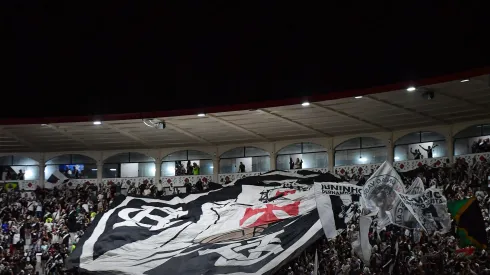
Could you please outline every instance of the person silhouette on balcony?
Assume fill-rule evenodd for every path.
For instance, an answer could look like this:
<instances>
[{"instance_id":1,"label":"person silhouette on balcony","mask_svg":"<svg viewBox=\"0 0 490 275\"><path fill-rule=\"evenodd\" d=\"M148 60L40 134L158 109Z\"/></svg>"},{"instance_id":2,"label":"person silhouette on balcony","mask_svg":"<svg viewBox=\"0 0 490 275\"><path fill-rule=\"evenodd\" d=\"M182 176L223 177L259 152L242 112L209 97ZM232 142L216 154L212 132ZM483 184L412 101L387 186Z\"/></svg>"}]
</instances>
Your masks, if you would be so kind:
<instances>
[{"instance_id":1,"label":"person silhouette on balcony","mask_svg":"<svg viewBox=\"0 0 490 275\"><path fill-rule=\"evenodd\" d=\"M413 155L415 160L420 159L422 159L422 155L420 151L417 149L416 148L414 152L413 148L410 148L410 151Z\"/></svg>"},{"instance_id":2,"label":"person silhouette on balcony","mask_svg":"<svg viewBox=\"0 0 490 275\"><path fill-rule=\"evenodd\" d=\"M239 173L245 173L245 165L241 162L240 161L239 169Z\"/></svg>"},{"instance_id":3,"label":"person silhouette on balcony","mask_svg":"<svg viewBox=\"0 0 490 275\"><path fill-rule=\"evenodd\" d=\"M195 163L193 163L192 174L195 175L199 175L200 173L200 167Z\"/></svg>"},{"instance_id":4,"label":"person silhouette on balcony","mask_svg":"<svg viewBox=\"0 0 490 275\"><path fill-rule=\"evenodd\" d=\"M24 175L25 175L23 171L21 170L19 170L19 172L17 176L18 178L16 179L20 180L24 180Z\"/></svg>"},{"instance_id":5,"label":"person silhouette on balcony","mask_svg":"<svg viewBox=\"0 0 490 275\"><path fill-rule=\"evenodd\" d=\"M290 170L294 169L294 164L295 164L292 158L290 157L289 165L290 169L289 167Z\"/></svg>"},{"instance_id":6,"label":"person silhouette on balcony","mask_svg":"<svg viewBox=\"0 0 490 275\"><path fill-rule=\"evenodd\" d=\"M294 168L295 169L302 169L302 165L303 161L298 158L297 159L295 163Z\"/></svg>"},{"instance_id":7,"label":"person silhouette on balcony","mask_svg":"<svg viewBox=\"0 0 490 275\"><path fill-rule=\"evenodd\" d=\"M427 152L427 156L428 158L432 158L433 156L433 149L437 147L438 145L437 143L436 145L432 146L434 147L428 146L428 148L426 149L420 145L418 146Z\"/></svg>"}]
</instances>

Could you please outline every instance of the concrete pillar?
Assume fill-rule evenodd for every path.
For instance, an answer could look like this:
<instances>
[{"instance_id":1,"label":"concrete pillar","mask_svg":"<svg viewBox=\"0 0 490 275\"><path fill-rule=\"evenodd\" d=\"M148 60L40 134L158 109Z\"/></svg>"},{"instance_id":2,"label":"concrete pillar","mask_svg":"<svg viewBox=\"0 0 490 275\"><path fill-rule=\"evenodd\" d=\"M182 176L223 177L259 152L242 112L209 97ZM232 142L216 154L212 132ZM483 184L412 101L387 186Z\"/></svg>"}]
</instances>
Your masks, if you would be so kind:
<instances>
[{"instance_id":1,"label":"concrete pillar","mask_svg":"<svg viewBox=\"0 0 490 275\"><path fill-rule=\"evenodd\" d=\"M45 166L44 162L41 162L39 165L39 178L38 176L39 182L39 186L42 188L44 188L45 182Z\"/></svg>"},{"instance_id":2,"label":"concrete pillar","mask_svg":"<svg viewBox=\"0 0 490 275\"><path fill-rule=\"evenodd\" d=\"M219 159L216 155L213 159L213 181L217 183L219 183Z\"/></svg>"},{"instance_id":3,"label":"concrete pillar","mask_svg":"<svg viewBox=\"0 0 490 275\"><path fill-rule=\"evenodd\" d=\"M276 166L277 159L275 158L277 157L276 154L277 153L271 153L270 158L270 170L275 170L277 169Z\"/></svg>"},{"instance_id":4,"label":"concrete pillar","mask_svg":"<svg viewBox=\"0 0 490 275\"><path fill-rule=\"evenodd\" d=\"M155 184L158 183L161 177L161 168L162 162L160 158L155 158L155 177L154 182Z\"/></svg>"},{"instance_id":5,"label":"concrete pillar","mask_svg":"<svg viewBox=\"0 0 490 275\"><path fill-rule=\"evenodd\" d=\"M387 161L391 164L393 164L394 160L394 147L393 140L393 136L392 133L390 139L388 139L388 143L386 147L388 151L387 154Z\"/></svg>"},{"instance_id":6,"label":"concrete pillar","mask_svg":"<svg viewBox=\"0 0 490 275\"><path fill-rule=\"evenodd\" d=\"M97 165L97 182L98 184L102 183L103 173L103 164L102 162L98 162Z\"/></svg>"},{"instance_id":7,"label":"concrete pillar","mask_svg":"<svg viewBox=\"0 0 490 275\"><path fill-rule=\"evenodd\" d=\"M448 135L447 137L446 135L446 146L447 158L448 156L452 164L454 160L454 143L452 135Z\"/></svg>"},{"instance_id":8,"label":"concrete pillar","mask_svg":"<svg viewBox=\"0 0 490 275\"><path fill-rule=\"evenodd\" d=\"M327 163L328 169L329 172L333 174L334 172L334 166L335 162L334 157L334 150L331 149L327 151L328 155Z\"/></svg>"},{"instance_id":9,"label":"concrete pillar","mask_svg":"<svg viewBox=\"0 0 490 275\"><path fill-rule=\"evenodd\" d=\"M327 160L328 171L333 174L334 174L335 158L335 151L333 147L333 138L331 138L330 141L330 143L327 148L328 159Z\"/></svg>"}]
</instances>

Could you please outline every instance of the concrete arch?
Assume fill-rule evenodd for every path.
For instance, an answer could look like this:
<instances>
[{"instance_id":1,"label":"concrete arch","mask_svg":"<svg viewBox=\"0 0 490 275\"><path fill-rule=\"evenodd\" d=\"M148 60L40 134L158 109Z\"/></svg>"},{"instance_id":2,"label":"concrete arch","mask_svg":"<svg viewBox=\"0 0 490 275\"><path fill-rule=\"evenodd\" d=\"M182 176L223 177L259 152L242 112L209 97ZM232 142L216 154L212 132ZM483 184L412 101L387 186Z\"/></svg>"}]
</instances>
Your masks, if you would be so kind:
<instances>
[{"instance_id":1,"label":"concrete arch","mask_svg":"<svg viewBox=\"0 0 490 275\"><path fill-rule=\"evenodd\" d=\"M429 132L438 134L444 137L444 138L446 141L448 137L445 133L438 131L422 130L418 130L420 131L412 131L402 136L399 136L395 139L394 140L393 145L396 145L396 142L402 138L413 133L425 132Z\"/></svg>"},{"instance_id":2,"label":"concrete arch","mask_svg":"<svg viewBox=\"0 0 490 275\"><path fill-rule=\"evenodd\" d=\"M253 147L261 149L267 152L272 155L274 152L274 144L272 143L255 143L251 144L236 144L219 146L217 151L217 155L218 159L225 153L233 149L243 147Z\"/></svg>"},{"instance_id":3,"label":"concrete arch","mask_svg":"<svg viewBox=\"0 0 490 275\"><path fill-rule=\"evenodd\" d=\"M231 148L230 149L223 152L220 152L219 159L221 159L222 155L234 149L239 148L247 147L251 148L255 148L265 151L263 152L267 152L269 155L270 156L272 155L271 152L263 148L256 146L235 146Z\"/></svg>"},{"instance_id":4,"label":"concrete arch","mask_svg":"<svg viewBox=\"0 0 490 275\"><path fill-rule=\"evenodd\" d=\"M283 149L291 145L293 145L303 143L310 143L320 146L324 149L325 153L326 152L330 151L323 145L315 142L306 141L302 141L304 142L300 142L290 143L281 147L282 148L276 148L276 154Z\"/></svg>"},{"instance_id":5,"label":"concrete arch","mask_svg":"<svg viewBox=\"0 0 490 275\"><path fill-rule=\"evenodd\" d=\"M490 124L490 119L485 119L483 120L468 121L464 122L455 124L452 126L452 136L454 136L458 134L460 132L470 127L483 124Z\"/></svg>"},{"instance_id":6,"label":"concrete arch","mask_svg":"<svg viewBox=\"0 0 490 275\"><path fill-rule=\"evenodd\" d=\"M458 129L458 131L453 133L453 137L455 137L460 133L470 128L481 125L490 124L490 123L476 123L478 124L471 123L473 124L466 126L468 127Z\"/></svg>"},{"instance_id":7,"label":"concrete arch","mask_svg":"<svg viewBox=\"0 0 490 275\"><path fill-rule=\"evenodd\" d=\"M451 133L450 135L451 130L449 126L446 125L442 126L434 126L406 129L393 132L393 140L395 141L411 133L423 131L428 132L433 132L438 133L444 136L448 139L451 137Z\"/></svg>"},{"instance_id":8,"label":"concrete arch","mask_svg":"<svg viewBox=\"0 0 490 275\"><path fill-rule=\"evenodd\" d=\"M156 162L156 161L155 157L151 156L151 155L144 152L143 152L132 150L128 151L126 151L114 153L113 154L104 156L102 163L105 164L107 159L108 159L115 156L120 154L131 153L136 153L144 155L153 159L154 162Z\"/></svg>"},{"instance_id":9,"label":"concrete arch","mask_svg":"<svg viewBox=\"0 0 490 275\"><path fill-rule=\"evenodd\" d=\"M371 133L359 134L342 136L338 136L333 138L332 147L333 151L339 145L349 140L354 138L365 137L369 137L378 139L383 141L383 143L387 146L388 146L392 137L392 133L387 133L383 132L381 133Z\"/></svg>"},{"instance_id":10,"label":"concrete arch","mask_svg":"<svg viewBox=\"0 0 490 275\"><path fill-rule=\"evenodd\" d=\"M389 146L389 138L387 135L385 138L378 136L380 135L373 134L375 135L366 134L365 135L361 135L357 136L347 137L336 140L335 140L333 148L334 152L336 150L338 146L350 140L358 138L363 138L367 137L376 139L382 141L383 145L385 146Z\"/></svg>"},{"instance_id":11,"label":"concrete arch","mask_svg":"<svg viewBox=\"0 0 490 275\"><path fill-rule=\"evenodd\" d=\"M62 152L54 152L46 153L44 156L44 160L43 158L44 163L56 157L62 156L63 155L67 155L74 154L81 155L92 158L93 159L96 161L99 161L100 159L100 152L88 151L66 151Z\"/></svg>"},{"instance_id":12,"label":"concrete arch","mask_svg":"<svg viewBox=\"0 0 490 275\"><path fill-rule=\"evenodd\" d=\"M160 155L160 159L162 159L169 155L180 151L184 151L188 150L191 151L198 151L210 155L211 159L215 158L217 155L217 148L215 147L185 147L181 148L166 148L161 150Z\"/></svg>"},{"instance_id":13,"label":"concrete arch","mask_svg":"<svg viewBox=\"0 0 490 275\"><path fill-rule=\"evenodd\" d=\"M93 160L95 164L96 162L97 164L97 158L95 158L89 154L85 153L77 152L73 153L65 153L57 154L49 156L49 158L46 158L44 164L45 164L49 161L57 157L59 157L65 155L79 155L87 157Z\"/></svg>"},{"instance_id":14,"label":"concrete arch","mask_svg":"<svg viewBox=\"0 0 490 275\"><path fill-rule=\"evenodd\" d=\"M29 158L37 162L38 163L37 165L43 164L44 163L42 154L40 153L0 153L0 157L13 156L20 156Z\"/></svg>"},{"instance_id":15,"label":"concrete arch","mask_svg":"<svg viewBox=\"0 0 490 275\"><path fill-rule=\"evenodd\" d=\"M205 151L194 149L183 149L181 150L174 150L168 153L167 153L163 156L162 156L161 160L162 160L169 155L179 152L184 151L196 151L207 154L208 156L209 154L209 158L207 158L212 160L214 158L213 154L211 154Z\"/></svg>"}]
</instances>

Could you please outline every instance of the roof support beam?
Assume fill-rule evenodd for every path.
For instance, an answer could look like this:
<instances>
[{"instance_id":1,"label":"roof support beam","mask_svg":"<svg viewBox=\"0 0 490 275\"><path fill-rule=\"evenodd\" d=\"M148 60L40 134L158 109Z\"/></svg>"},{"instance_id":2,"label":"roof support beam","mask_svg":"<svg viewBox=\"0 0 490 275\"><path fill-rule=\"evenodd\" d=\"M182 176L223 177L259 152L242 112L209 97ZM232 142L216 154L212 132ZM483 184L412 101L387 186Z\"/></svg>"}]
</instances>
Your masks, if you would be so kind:
<instances>
[{"instance_id":1,"label":"roof support beam","mask_svg":"<svg viewBox=\"0 0 490 275\"><path fill-rule=\"evenodd\" d=\"M167 121L165 121L166 125L167 128L171 129L188 136L203 143L210 145L214 145L214 144L207 140L201 137L187 131L177 126L172 124Z\"/></svg>"},{"instance_id":2,"label":"roof support beam","mask_svg":"<svg viewBox=\"0 0 490 275\"><path fill-rule=\"evenodd\" d=\"M462 97L451 95L446 93L439 90L438 89L436 93L444 96L445 97L449 98L466 103L473 106L477 107L481 109L486 113L490 113L490 106L485 104L480 104L480 103L469 100ZM482 89L481 91L487 90L489 88L484 88L486 89Z\"/></svg>"},{"instance_id":3,"label":"roof support beam","mask_svg":"<svg viewBox=\"0 0 490 275\"><path fill-rule=\"evenodd\" d=\"M33 143L29 142L24 139L19 137L11 132L7 130L2 127L1 129L0 127L0 133L2 133L11 138L17 141L23 145L30 148L30 149L37 150L39 149L38 146L34 145Z\"/></svg>"},{"instance_id":4,"label":"roof support beam","mask_svg":"<svg viewBox=\"0 0 490 275\"><path fill-rule=\"evenodd\" d=\"M261 135L249 130L230 122L211 114L206 114L206 116L213 120L214 120L228 126L247 134L251 135L263 141L270 141L269 139L264 136Z\"/></svg>"},{"instance_id":5,"label":"roof support beam","mask_svg":"<svg viewBox=\"0 0 490 275\"><path fill-rule=\"evenodd\" d=\"M151 147L150 148L154 147L153 145L136 136L125 130L121 129L116 126L109 123L110 122L105 122L103 125L110 129L114 130L123 135L130 138L131 139L136 141L147 147Z\"/></svg>"},{"instance_id":6,"label":"roof support beam","mask_svg":"<svg viewBox=\"0 0 490 275\"><path fill-rule=\"evenodd\" d=\"M411 113L416 114L423 117L429 118L439 123L445 124L449 124L450 123L442 119L435 117L423 112L421 112L411 108L405 107L401 105L389 102L385 100L381 99L378 98L372 95L365 95L364 98L367 98L373 101L375 101L386 105L389 106L404 110Z\"/></svg>"},{"instance_id":7,"label":"roof support beam","mask_svg":"<svg viewBox=\"0 0 490 275\"><path fill-rule=\"evenodd\" d=\"M292 120L273 113L265 109L257 109L258 112L272 116L287 123L291 125L293 125L307 131L313 132L317 134L322 136L331 137L331 135L315 129L313 128L300 123Z\"/></svg>"},{"instance_id":8,"label":"roof support beam","mask_svg":"<svg viewBox=\"0 0 490 275\"><path fill-rule=\"evenodd\" d=\"M67 131L67 130L55 125L47 124L46 126L53 130L82 144L88 149L92 149L93 147L93 145L75 136Z\"/></svg>"},{"instance_id":9,"label":"roof support beam","mask_svg":"<svg viewBox=\"0 0 490 275\"><path fill-rule=\"evenodd\" d=\"M349 114L326 106L321 105L317 103L311 103L309 104L313 106L329 112L355 120L356 120L365 124L378 128L382 130L391 132L392 130L381 125L366 120Z\"/></svg>"}]
</instances>

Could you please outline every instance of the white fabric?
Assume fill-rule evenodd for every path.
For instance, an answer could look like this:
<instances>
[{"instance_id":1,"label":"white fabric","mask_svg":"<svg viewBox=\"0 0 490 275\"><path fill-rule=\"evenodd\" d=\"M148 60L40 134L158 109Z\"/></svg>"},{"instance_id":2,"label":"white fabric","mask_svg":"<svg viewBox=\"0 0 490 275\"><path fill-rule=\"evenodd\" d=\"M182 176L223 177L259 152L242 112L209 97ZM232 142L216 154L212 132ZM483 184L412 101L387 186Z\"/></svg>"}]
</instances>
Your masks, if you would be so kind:
<instances>
[{"instance_id":1,"label":"white fabric","mask_svg":"<svg viewBox=\"0 0 490 275\"><path fill-rule=\"evenodd\" d=\"M363 200L363 210L368 213L377 212L378 220L378 227L384 227L390 223L390 211L398 202L398 198L396 192L405 193L403 182L398 174L389 162L384 162L371 176L363 187L362 196Z\"/></svg>"}]
</instances>

